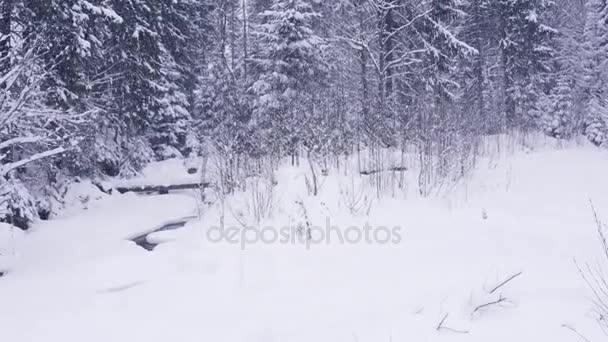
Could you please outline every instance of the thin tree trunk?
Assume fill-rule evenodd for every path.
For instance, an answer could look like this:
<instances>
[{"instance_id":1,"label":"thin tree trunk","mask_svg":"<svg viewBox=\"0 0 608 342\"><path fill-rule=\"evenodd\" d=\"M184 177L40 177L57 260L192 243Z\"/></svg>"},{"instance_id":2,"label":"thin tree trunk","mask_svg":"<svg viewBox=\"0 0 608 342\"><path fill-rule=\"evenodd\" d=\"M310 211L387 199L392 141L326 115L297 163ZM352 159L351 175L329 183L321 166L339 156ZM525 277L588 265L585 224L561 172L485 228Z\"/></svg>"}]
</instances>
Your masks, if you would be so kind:
<instances>
[{"instance_id":1,"label":"thin tree trunk","mask_svg":"<svg viewBox=\"0 0 608 342\"><path fill-rule=\"evenodd\" d=\"M0 12L1 17L0 20L0 75L5 74L9 70L10 66L10 58L11 40L10 42L12 20L13 0L3 0L1 5Z\"/></svg>"},{"instance_id":2,"label":"thin tree trunk","mask_svg":"<svg viewBox=\"0 0 608 342\"><path fill-rule=\"evenodd\" d=\"M242 0L243 23L243 78L245 81L245 87L247 83L248 73L248 21L247 4L247 0Z\"/></svg>"},{"instance_id":3,"label":"thin tree trunk","mask_svg":"<svg viewBox=\"0 0 608 342\"><path fill-rule=\"evenodd\" d=\"M475 90L477 99L477 119L480 119L483 125L482 130L485 134L487 130L487 117L485 114L485 102L484 93L485 79L484 75L485 65L485 54L482 35L483 33L481 27L477 27L476 32L475 47L478 52L477 56L475 57L474 76L476 78L477 86ZM474 7L474 16L477 21L483 20L481 10L481 5L479 0L476 0Z\"/></svg>"},{"instance_id":4,"label":"thin tree trunk","mask_svg":"<svg viewBox=\"0 0 608 342\"><path fill-rule=\"evenodd\" d=\"M236 7L235 3L231 2L230 5L230 43L231 69L234 73L235 69L235 60L236 58L235 54L236 48L235 50L236 40L235 36L236 34L236 29L235 25L236 21L236 16L235 11L236 13Z\"/></svg>"}]
</instances>

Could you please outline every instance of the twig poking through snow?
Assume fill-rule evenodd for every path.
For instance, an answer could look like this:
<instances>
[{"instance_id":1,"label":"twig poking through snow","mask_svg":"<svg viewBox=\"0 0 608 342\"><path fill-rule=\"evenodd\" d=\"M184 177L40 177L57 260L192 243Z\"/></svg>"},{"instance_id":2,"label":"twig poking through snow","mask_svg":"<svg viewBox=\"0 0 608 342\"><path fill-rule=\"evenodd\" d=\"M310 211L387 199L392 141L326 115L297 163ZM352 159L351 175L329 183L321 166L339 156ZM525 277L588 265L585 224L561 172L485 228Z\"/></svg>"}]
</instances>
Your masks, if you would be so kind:
<instances>
[{"instance_id":1,"label":"twig poking through snow","mask_svg":"<svg viewBox=\"0 0 608 342\"><path fill-rule=\"evenodd\" d=\"M439 323L436 329L436 330L440 331L439 330L442 328L443 324L447 318L449 314L447 312L445 315Z\"/></svg>"},{"instance_id":2,"label":"twig poking through snow","mask_svg":"<svg viewBox=\"0 0 608 342\"><path fill-rule=\"evenodd\" d=\"M459 330L448 327L444 325L449 315L449 313L446 313L443 317L439 323L436 328L437 331L447 331L455 333L463 334L467 334L470 332L467 330Z\"/></svg>"},{"instance_id":3,"label":"twig poking through snow","mask_svg":"<svg viewBox=\"0 0 608 342\"><path fill-rule=\"evenodd\" d=\"M135 281L130 283L105 289L104 289L99 292L104 293L113 293L125 291L135 287L143 284L145 282L143 281Z\"/></svg>"},{"instance_id":4,"label":"twig poking through snow","mask_svg":"<svg viewBox=\"0 0 608 342\"><path fill-rule=\"evenodd\" d=\"M473 313L477 312L482 309L493 305L497 305L506 301L506 298L500 296L498 300L486 303L478 306L474 309Z\"/></svg>"},{"instance_id":5,"label":"twig poking through snow","mask_svg":"<svg viewBox=\"0 0 608 342\"><path fill-rule=\"evenodd\" d=\"M475 308L471 314L472 315L473 315L478 312L479 312L483 309L491 306L498 305L507 301L507 298L503 297L501 293L498 298L498 299L479 305ZM514 274L493 288L489 291L489 294L493 294L500 289L518 277L523 274L523 272L519 272L515 274Z\"/></svg>"},{"instance_id":6,"label":"twig poking through snow","mask_svg":"<svg viewBox=\"0 0 608 342\"><path fill-rule=\"evenodd\" d=\"M569 325L565 324L562 324L562 328L565 328L571 331L581 338L583 340L587 342L590 342L590 340L588 339L577 330Z\"/></svg>"},{"instance_id":7,"label":"twig poking through snow","mask_svg":"<svg viewBox=\"0 0 608 342\"><path fill-rule=\"evenodd\" d=\"M605 320L608 315L608 283L604 268L605 266L598 263L594 266L587 262L581 265L575 259L574 262L580 275L587 285L588 289L593 293L593 297L592 302L594 307L593 309L596 321L604 333L608 336L608 322ZM608 258L608 241L605 233L606 225L601 221L592 201L589 200L594 216L596 226L604 257Z\"/></svg>"},{"instance_id":8,"label":"twig poking through snow","mask_svg":"<svg viewBox=\"0 0 608 342\"><path fill-rule=\"evenodd\" d=\"M488 293L492 294L493 293L505 285L519 276L524 272L520 272L510 277L500 284L494 288Z\"/></svg>"},{"instance_id":9,"label":"twig poking through snow","mask_svg":"<svg viewBox=\"0 0 608 342\"><path fill-rule=\"evenodd\" d=\"M603 249L604 253L604 255L608 260L608 241L604 233L603 229L605 226L600 219L594 205L592 200L590 199L589 198L590 205L593 212L594 218L598 232L601 244L602 244Z\"/></svg>"}]
</instances>

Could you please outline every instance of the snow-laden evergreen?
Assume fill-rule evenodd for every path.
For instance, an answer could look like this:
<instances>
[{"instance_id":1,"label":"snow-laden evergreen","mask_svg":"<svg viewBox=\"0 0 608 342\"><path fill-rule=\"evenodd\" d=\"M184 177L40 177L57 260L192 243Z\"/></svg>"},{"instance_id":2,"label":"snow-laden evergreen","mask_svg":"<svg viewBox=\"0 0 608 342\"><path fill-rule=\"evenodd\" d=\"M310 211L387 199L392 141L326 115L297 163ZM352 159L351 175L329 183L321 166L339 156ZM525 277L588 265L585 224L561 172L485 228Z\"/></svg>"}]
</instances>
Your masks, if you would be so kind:
<instances>
[{"instance_id":1,"label":"snow-laden evergreen","mask_svg":"<svg viewBox=\"0 0 608 342\"><path fill-rule=\"evenodd\" d=\"M102 180L109 177L135 175L151 161L175 157L193 157L217 153L230 171L225 174L231 192L245 174L263 169L258 160L274 160L289 155L295 165L303 158L326 164L329 159L352 154L367 148L394 148L406 153L412 143L427 167L419 182L430 184L473 165L482 135L509 132L539 130L563 140L584 134L597 145L606 145L608 128L606 96L607 72L608 11L605 1L489 0L351 0L329 1L299 0L90 0L42 1L6 0L0 8L0 116L0 163L4 185L18 179L39 203L49 202L48 195L58 183L88 177ZM42 178L34 182L25 175L39 173Z\"/></svg>"},{"instance_id":2,"label":"snow-laden evergreen","mask_svg":"<svg viewBox=\"0 0 608 342\"><path fill-rule=\"evenodd\" d=\"M270 9L260 14L261 18L255 34L259 39L256 55L254 61L259 70L259 78L251 87L257 97L255 105L254 124L264 131L262 138L271 141L275 147L286 149L292 154L296 151L302 129L311 116L315 115L314 110L310 105L314 98L314 88L322 86L326 75L326 67L322 55L325 43L313 30L314 21L320 18L320 14L314 11L309 0L275 0Z\"/></svg>"}]
</instances>

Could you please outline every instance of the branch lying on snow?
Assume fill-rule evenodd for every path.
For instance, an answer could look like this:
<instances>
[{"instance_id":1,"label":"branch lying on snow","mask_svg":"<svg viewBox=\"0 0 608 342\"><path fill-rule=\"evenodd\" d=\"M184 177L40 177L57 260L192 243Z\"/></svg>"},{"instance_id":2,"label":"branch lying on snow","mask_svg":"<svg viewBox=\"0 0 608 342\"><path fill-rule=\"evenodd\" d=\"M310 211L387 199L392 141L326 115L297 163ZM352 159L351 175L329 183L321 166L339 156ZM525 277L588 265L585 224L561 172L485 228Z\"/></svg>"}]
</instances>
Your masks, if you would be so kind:
<instances>
[{"instance_id":1,"label":"branch lying on snow","mask_svg":"<svg viewBox=\"0 0 608 342\"><path fill-rule=\"evenodd\" d=\"M501 303L507 302L507 298L506 298L502 296L504 295L500 294L498 299L479 305L475 308L471 314L472 315L482 310L491 306L498 305L503 304ZM493 288L489 291L489 295L494 293L512 281L518 277L523 274L523 272L519 272L509 277L498 285Z\"/></svg>"},{"instance_id":2,"label":"branch lying on snow","mask_svg":"<svg viewBox=\"0 0 608 342\"><path fill-rule=\"evenodd\" d=\"M495 292L499 289L504 286L508 283L521 275L522 275L523 272L520 272L510 277L501 283L497 286L492 289L489 293L491 294Z\"/></svg>"},{"instance_id":3,"label":"branch lying on snow","mask_svg":"<svg viewBox=\"0 0 608 342\"><path fill-rule=\"evenodd\" d=\"M437 331L447 331L455 333L463 334L467 334L470 332L467 330L460 330L451 328L444 325L449 315L449 313L446 313L443 317L439 323L436 328Z\"/></svg>"},{"instance_id":4,"label":"branch lying on snow","mask_svg":"<svg viewBox=\"0 0 608 342\"><path fill-rule=\"evenodd\" d=\"M371 175L383 172L400 172L407 171L407 168L402 166L394 166L396 167L391 167L387 169L371 170L364 170L359 173L362 175Z\"/></svg>"},{"instance_id":5,"label":"branch lying on snow","mask_svg":"<svg viewBox=\"0 0 608 342\"><path fill-rule=\"evenodd\" d=\"M502 295L500 295L498 300L486 303L478 306L474 309L473 313L475 313L487 307L494 305L498 305L506 301L506 298L502 297Z\"/></svg>"}]
</instances>

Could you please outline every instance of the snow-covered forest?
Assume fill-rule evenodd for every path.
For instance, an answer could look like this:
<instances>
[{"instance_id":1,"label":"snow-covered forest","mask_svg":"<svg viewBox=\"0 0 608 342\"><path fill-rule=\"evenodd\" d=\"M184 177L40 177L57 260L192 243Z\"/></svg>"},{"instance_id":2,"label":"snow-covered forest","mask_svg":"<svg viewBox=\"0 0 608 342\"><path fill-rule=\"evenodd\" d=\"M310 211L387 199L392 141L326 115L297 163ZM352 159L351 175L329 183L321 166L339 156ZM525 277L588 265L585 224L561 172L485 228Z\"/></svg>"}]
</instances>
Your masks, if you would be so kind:
<instances>
[{"instance_id":1,"label":"snow-covered forest","mask_svg":"<svg viewBox=\"0 0 608 342\"><path fill-rule=\"evenodd\" d=\"M212 339L239 342L306 341L545 341L600 341L607 337L608 287L602 270L608 267L608 245L602 215L608 215L608 2L604 0L0 0L0 337L8 324L10 341L93 341L196 341ZM352 226L394 227L388 237L404 242L397 247L341 249L325 246L314 252L277 247L279 252L236 244L237 251L208 242L213 227L293 227L300 239L315 241L314 226L331 222L340 229ZM167 332L154 332L166 318L154 315L154 297L171 316ZM136 302L133 312L121 300ZM47 313L58 321L42 322Z\"/></svg>"},{"instance_id":2,"label":"snow-covered forest","mask_svg":"<svg viewBox=\"0 0 608 342\"><path fill-rule=\"evenodd\" d=\"M243 165L265 158L291 157L324 160L355 154L363 148L415 148L425 161L424 183L431 183L455 169L468 169L479 149L479 138L487 134L538 131L564 139L583 133L598 146L607 141L608 121L606 94L608 35L608 7L603 0L415 0L336 0L332 1L212 0L139 0L121 1L101 0L2 1L0 59L2 121L0 129L2 217L28 222L47 212L68 183L79 177L131 176L151 161L178 156L198 156L214 150L224 158L228 182L236 182Z\"/></svg>"}]
</instances>

